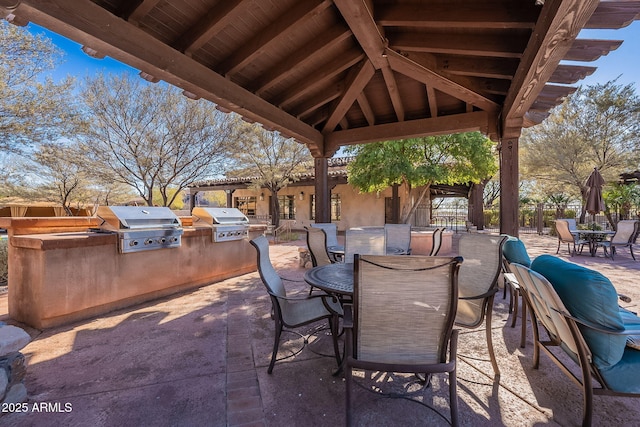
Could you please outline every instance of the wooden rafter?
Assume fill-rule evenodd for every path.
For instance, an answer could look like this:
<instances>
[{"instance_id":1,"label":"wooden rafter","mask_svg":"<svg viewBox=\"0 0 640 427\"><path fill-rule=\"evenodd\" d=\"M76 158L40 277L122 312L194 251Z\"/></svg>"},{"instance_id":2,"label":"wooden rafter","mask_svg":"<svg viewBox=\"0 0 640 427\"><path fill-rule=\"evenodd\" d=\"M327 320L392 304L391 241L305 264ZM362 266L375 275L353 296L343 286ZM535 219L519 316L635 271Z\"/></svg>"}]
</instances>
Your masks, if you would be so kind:
<instances>
[{"instance_id":1,"label":"wooden rafter","mask_svg":"<svg viewBox=\"0 0 640 427\"><path fill-rule=\"evenodd\" d=\"M304 25L316 15L320 13L332 4L329 0L309 0L297 4L284 15L268 26L260 31L250 40L232 54L232 56L224 61L216 67L219 73L223 75L233 74L246 65L266 50L270 44L276 43L289 32L299 25Z\"/></svg>"},{"instance_id":2,"label":"wooden rafter","mask_svg":"<svg viewBox=\"0 0 640 427\"><path fill-rule=\"evenodd\" d=\"M460 114L453 116L444 116L440 117L377 125L364 128L355 128L347 130L334 132L326 135L325 140L325 153L333 152L342 146L366 143L391 139L399 139L473 131L481 131L489 134L497 122L497 115L480 111Z\"/></svg>"},{"instance_id":3,"label":"wooden rafter","mask_svg":"<svg viewBox=\"0 0 640 427\"><path fill-rule=\"evenodd\" d=\"M389 35L389 46L395 50L402 51L421 52L502 58L520 58L523 50L528 41L528 37L517 35L508 38L493 35L461 34L450 35L443 37L437 34L419 33Z\"/></svg>"},{"instance_id":4,"label":"wooden rafter","mask_svg":"<svg viewBox=\"0 0 640 427\"><path fill-rule=\"evenodd\" d=\"M529 2L522 2L518 5L507 8L497 8L489 7L485 4L475 4L457 5L451 8L448 4L432 5L425 7L420 3L396 5L387 5L376 10L376 21L379 25L400 27L405 26L421 28L461 28L465 29L482 28L490 29L495 28L503 29L510 28L517 28L530 29L534 27L538 11L534 6L534 1Z\"/></svg>"},{"instance_id":5,"label":"wooden rafter","mask_svg":"<svg viewBox=\"0 0 640 427\"><path fill-rule=\"evenodd\" d=\"M496 111L499 107L497 103L473 91L446 78L434 71L405 57L390 49L387 49L387 58L392 69L398 72L435 88L470 103L483 110L490 111Z\"/></svg>"},{"instance_id":6,"label":"wooden rafter","mask_svg":"<svg viewBox=\"0 0 640 427\"><path fill-rule=\"evenodd\" d=\"M260 95L272 87L288 78L297 68L304 67L314 61L316 56L323 51L331 50L335 46L347 39L352 35L351 31L347 28L343 27L337 27L331 29L320 37L316 38L309 43L298 50L259 77L252 87L253 91Z\"/></svg>"},{"instance_id":7,"label":"wooden rafter","mask_svg":"<svg viewBox=\"0 0 640 427\"><path fill-rule=\"evenodd\" d=\"M212 9L199 21L187 31L173 44L175 48L190 56L218 34L224 28L235 19L243 0L226 0Z\"/></svg>"},{"instance_id":8,"label":"wooden rafter","mask_svg":"<svg viewBox=\"0 0 640 427\"><path fill-rule=\"evenodd\" d=\"M359 62L365 56L359 51L354 49L349 52L327 64L323 67L316 70L302 79L296 84L291 86L278 97L273 103L284 108L288 105L290 105L299 100L306 94L313 93L318 89L326 82L330 80Z\"/></svg>"},{"instance_id":9,"label":"wooden rafter","mask_svg":"<svg viewBox=\"0 0 640 427\"><path fill-rule=\"evenodd\" d=\"M338 123L343 119L347 111L353 104L358 96L373 76L375 72L373 66L369 60L365 58L357 68L353 69L346 83L346 88L343 94L333 108L327 121L322 131L324 133L333 131Z\"/></svg>"},{"instance_id":10,"label":"wooden rafter","mask_svg":"<svg viewBox=\"0 0 640 427\"><path fill-rule=\"evenodd\" d=\"M546 0L542 9L541 14L533 34L512 83L511 88L505 99L502 115L502 137L519 136L520 127L509 126L512 122L521 123L524 116L556 68L560 61L570 49L574 39L598 5L599 0Z\"/></svg>"},{"instance_id":11,"label":"wooden rafter","mask_svg":"<svg viewBox=\"0 0 640 427\"><path fill-rule=\"evenodd\" d=\"M370 104L364 92L361 92L357 97L357 101L360 108L369 126L375 125L375 116L372 109Z\"/></svg>"},{"instance_id":12,"label":"wooden rafter","mask_svg":"<svg viewBox=\"0 0 640 427\"><path fill-rule=\"evenodd\" d=\"M128 17L128 21L137 24L141 18L145 16L158 4L160 0L142 0L137 7L130 12Z\"/></svg>"},{"instance_id":13,"label":"wooden rafter","mask_svg":"<svg viewBox=\"0 0 640 427\"><path fill-rule=\"evenodd\" d=\"M312 127L214 72L198 62L185 56L138 28L122 20L91 1L76 2L72 3L65 0L48 0L28 3L24 1L12 10L33 22L46 27L114 58L151 74L253 120L287 133L292 137L308 144L312 152L323 152L323 139L321 133Z\"/></svg>"}]
</instances>

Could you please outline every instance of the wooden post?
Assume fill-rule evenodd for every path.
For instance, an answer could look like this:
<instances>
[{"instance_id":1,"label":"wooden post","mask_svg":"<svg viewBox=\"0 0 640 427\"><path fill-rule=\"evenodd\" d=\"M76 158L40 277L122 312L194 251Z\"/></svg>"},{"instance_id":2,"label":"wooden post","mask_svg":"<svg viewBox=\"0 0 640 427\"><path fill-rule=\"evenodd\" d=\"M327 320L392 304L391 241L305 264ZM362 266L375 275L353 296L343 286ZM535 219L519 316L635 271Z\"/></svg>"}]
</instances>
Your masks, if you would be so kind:
<instances>
[{"instance_id":1,"label":"wooden post","mask_svg":"<svg viewBox=\"0 0 640 427\"><path fill-rule=\"evenodd\" d=\"M392 210L391 223L396 224L400 223L400 209L399 188L399 184L392 184L392 195L391 204L392 204L391 208Z\"/></svg>"},{"instance_id":2,"label":"wooden post","mask_svg":"<svg viewBox=\"0 0 640 427\"><path fill-rule=\"evenodd\" d=\"M233 192L236 190L227 189L226 191L225 189L226 197L226 207L231 208L233 207L233 197L232 199Z\"/></svg>"},{"instance_id":3,"label":"wooden post","mask_svg":"<svg viewBox=\"0 0 640 427\"><path fill-rule=\"evenodd\" d=\"M519 233L518 220L519 196L519 175L518 152L518 138L510 138L501 140L499 152L500 154L500 233L518 237Z\"/></svg>"},{"instance_id":4,"label":"wooden post","mask_svg":"<svg viewBox=\"0 0 640 427\"><path fill-rule=\"evenodd\" d=\"M478 184L473 184L471 190L469 204L471 207L471 216L470 220L477 228L477 230L484 230L484 224L483 201L484 183L480 183Z\"/></svg>"},{"instance_id":5,"label":"wooden post","mask_svg":"<svg viewBox=\"0 0 640 427\"><path fill-rule=\"evenodd\" d=\"M315 223L331 223L331 204L330 190L328 184L328 159L320 157L321 158L314 158L315 176Z\"/></svg>"}]
</instances>

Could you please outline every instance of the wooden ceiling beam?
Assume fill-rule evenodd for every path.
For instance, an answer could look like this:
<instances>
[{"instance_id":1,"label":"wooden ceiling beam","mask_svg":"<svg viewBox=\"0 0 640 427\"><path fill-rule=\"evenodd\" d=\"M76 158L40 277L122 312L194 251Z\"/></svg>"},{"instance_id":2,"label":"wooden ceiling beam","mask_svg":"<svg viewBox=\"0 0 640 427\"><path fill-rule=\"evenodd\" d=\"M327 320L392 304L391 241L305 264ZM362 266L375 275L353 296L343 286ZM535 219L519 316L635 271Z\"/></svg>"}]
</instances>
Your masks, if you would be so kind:
<instances>
[{"instance_id":1,"label":"wooden ceiling beam","mask_svg":"<svg viewBox=\"0 0 640 427\"><path fill-rule=\"evenodd\" d=\"M167 82L197 95L248 118L285 133L306 144L312 152L319 153L324 152L322 134L312 127L218 74L196 61L184 55L137 27L122 20L90 0L79 0L72 2L65 0L24 0L10 12L51 30L83 45L89 46L135 68L143 70Z\"/></svg>"},{"instance_id":2,"label":"wooden ceiling beam","mask_svg":"<svg viewBox=\"0 0 640 427\"><path fill-rule=\"evenodd\" d=\"M449 5L427 5L420 3L416 3L396 5L390 5L376 9L376 22L384 26L434 28L492 29L503 29L516 28L533 29L539 10L534 7L534 1L529 2L522 2L510 7L489 7L485 4L456 4L454 8Z\"/></svg>"},{"instance_id":3,"label":"wooden ceiling beam","mask_svg":"<svg viewBox=\"0 0 640 427\"><path fill-rule=\"evenodd\" d=\"M366 1L362 0L333 0L343 18L347 23L364 52L376 69L379 69L388 64L383 55L386 44L384 36L380 32Z\"/></svg>"},{"instance_id":4,"label":"wooden ceiling beam","mask_svg":"<svg viewBox=\"0 0 640 427\"><path fill-rule=\"evenodd\" d=\"M317 90L323 85L338 75L356 64L364 58L364 54L360 50L353 49L323 66L301 79L298 83L291 86L277 97L272 103L284 108L299 100L304 96Z\"/></svg>"},{"instance_id":5,"label":"wooden ceiling beam","mask_svg":"<svg viewBox=\"0 0 640 427\"><path fill-rule=\"evenodd\" d=\"M592 74L596 69L596 67L566 65L560 64L553 73L548 81L549 83L568 84L574 84Z\"/></svg>"},{"instance_id":6,"label":"wooden ceiling beam","mask_svg":"<svg viewBox=\"0 0 640 427\"><path fill-rule=\"evenodd\" d=\"M431 118L434 118L438 116L437 100L436 95L435 89L431 86L430 85L426 85L427 97L428 104Z\"/></svg>"},{"instance_id":7,"label":"wooden ceiling beam","mask_svg":"<svg viewBox=\"0 0 640 427\"><path fill-rule=\"evenodd\" d=\"M448 74L465 76L480 77L511 80L518 66L519 60L510 58L499 58L501 59L488 58L481 60L474 58L455 56L443 56L437 55L437 69L447 73Z\"/></svg>"},{"instance_id":8,"label":"wooden ceiling beam","mask_svg":"<svg viewBox=\"0 0 640 427\"><path fill-rule=\"evenodd\" d=\"M361 92L357 97L357 101L361 111L365 118L369 126L375 125L375 115L367 98L364 92Z\"/></svg>"},{"instance_id":9,"label":"wooden ceiling beam","mask_svg":"<svg viewBox=\"0 0 640 427\"><path fill-rule=\"evenodd\" d=\"M287 78L298 69L303 68L314 61L317 54L330 50L348 38L352 35L351 31L345 27L332 28L321 36L313 39L312 41L287 57L272 68L260 76L251 87L253 92L260 95Z\"/></svg>"},{"instance_id":10,"label":"wooden ceiling beam","mask_svg":"<svg viewBox=\"0 0 640 427\"><path fill-rule=\"evenodd\" d=\"M375 142L394 139L403 139L426 136L475 131L480 131L487 134L496 126L490 122L497 122L497 114L480 111L465 113L455 115L407 121L398 123L381 124L362 128L354 128L330 133L325 136L325 147L326 152L332 152L343 146Z\"/></svg>"},{"instance_id":11,"label":"wooden ceiling beam","mask_svg":"<svg viewBox=\"0 0 640 427\"><path fill-rule=\"evenodd\" d=\"M346 83L346 89L332 110L329 117L322 130L322 133L332 132L346 114L348 110L356 100L358 96L371 79L375 73L375 69L369 60L365 59L356 67L351 71Z\"/></svg>"},{"instance_id":12,"label":"wooden ceiling beam","mask_svg":"<svg viewBox=\"0 0 640 427\"><path fill-rule=\"evenodd\" d=\"M546 0L542 9L540 17L514 78L511 87L503 105L501 130L505 134L519 134L519 130L513 130L509 128L509 123L516 121L521 121L562 59L566 56L579 32L591 16L593 12L599 4L599 0Z\"/></svg>"},{"instance_id":13,"label":"wooden ceiling beam","mask_svg":"<svg viewBox=\"0 0 640 427\"><path fill-rule=\"evenodd\" d=\"M158 4L160 0L142 0L129 14L128 18L128 22L138 25L140 20L145 16Z\"/></svg>"},{"instance_id":14,"label":"wooden ceiling beam","mask_svg":"<svg viewBox=\"0 0 640 427\"><path fill-rule=\"evenodd\" d=\"M232 75L240 70L263 53L272 45L280 40L288 33L292 31L298 26L303 25L316 16L320 14L333 3L329 0L308 0L303 2L299 2L285 14L271 24L257 32L255 36L238 49L228 58L216 66L217 71L222 75Z\"/></svg>"},{"instance_id":15,"label":"wooden ceiling beam","mask_svg":"<svg viewBox=\"0 0 640 427\"><path fill-rule=\"evenodd\" d=\"M190 28L177 40L172 44L176 49L184 52L187 56L192 56L194 52L201 48L212 39L230 23L237 19L237 14L241 9L242 0L225 0L224 2L220 2L210 9L205 16L200 19L195 25Z\"/></svg>"},{"instance_id":16,"label":"wooden ceiling beam","mask_svg":"<svg viewBox=\"0 0 640 427\"><path fill-rule=\"evenodd\" d=\"M344 84L337 84L331 88L322 90L318 94L303 102L303 103L292 108L292 115L301 118L326 105L338 98L344 93Z\"/></svg>"},{"instance_id":17,"label":"wooden ceiling beam","mask_svg":"<svg viewBox=\"0 0 640 427\"><path fill-rule=\"evenodd\" d=\"M393 71L389 65L386 65L381 68L382 73L388 92L390 98L396 115L397 120L401 122L405 120L405 111L400 94L398 89L397 84Z\"/></svg>"},{"instance_id":18,"label":"wooden ceiling beam","mask_svg":"<svg viewBox=\"0 0 640 427\"><path fill-rule=\"evenodd\" d=\"M584 28L595 29L617 29L625 27L635 20L640 18L638 15L638 9L640 1L601 1L593 14L586 24Z\"/></svg>"},{"instance_id":19,"label":"wooden ceiling beam","mask_svg":"<svg viewBox=\"0 0 640 427\"><path fill-rule=\"evenodd\" d=\"M579 39L575 39L562 59L570 61L579 61L590 62L595 61L604 55L606 55L611 51L616 49L624 42L621 40L601 40Z\"/></svg>"},{"instance_id":20,"label":"wooden ceiling beam","mask_svg":"<svg viewBox=\"0 0 640 427\"><path fill-rule=\"evenodd\" d=\"M479 94L468 88L450 80L429 68L390 49L387 49L387 59L392 69L397 72L405 75L459 99L472 104L482 110L489 111L496 111L500 108L497 103Z\"/></svg>"},{"instance_id":21,"label":"wooden ceiling beam","mask_svg":"<svg viewBox=\"0 0 640 427\"><path fill-rule=\"evenodd\" d=\"M505 58L520 58L528 42L528 37L521 35L515 35L508 37L493 35L465 34L432 34L420 32L388 35L390 47L397 51L420 52L474 56Z\"/></svg>"}]
</instances>

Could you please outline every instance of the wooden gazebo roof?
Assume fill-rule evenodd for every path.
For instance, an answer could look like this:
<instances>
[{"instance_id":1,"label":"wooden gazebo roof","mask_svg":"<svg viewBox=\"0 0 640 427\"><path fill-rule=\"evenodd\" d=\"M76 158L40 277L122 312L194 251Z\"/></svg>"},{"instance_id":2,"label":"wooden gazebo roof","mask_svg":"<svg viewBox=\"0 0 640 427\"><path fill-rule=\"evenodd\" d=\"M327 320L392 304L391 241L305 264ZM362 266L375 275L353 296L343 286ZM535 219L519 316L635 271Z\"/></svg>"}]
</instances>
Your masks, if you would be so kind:
<instances>
[{"instance_id":1,"label":"wooden gazebo roof","mask_svg":"<svg viewBox=\"0 0 640 427\"><path fill-rule=\"evenodd\" d=\"M497 140L519 136L522 127L538 123L575 88L570 86L594 71L594 66L561 65L561 60L593 61L619 46L621 41L575 40L581 28L620 28L638 18L640 1L554 0L101 0L0 0L0 15L19 25L32 21L82 44L86 53L98 57L106 55L139 69L141 76L150 81L164 80L183 89L186 96L207 98L224 111L235 111L246 119L292 137L308 146L315 157L331 157L340 146L384 139L480 130Z\"/></svg>"}]
</instances>

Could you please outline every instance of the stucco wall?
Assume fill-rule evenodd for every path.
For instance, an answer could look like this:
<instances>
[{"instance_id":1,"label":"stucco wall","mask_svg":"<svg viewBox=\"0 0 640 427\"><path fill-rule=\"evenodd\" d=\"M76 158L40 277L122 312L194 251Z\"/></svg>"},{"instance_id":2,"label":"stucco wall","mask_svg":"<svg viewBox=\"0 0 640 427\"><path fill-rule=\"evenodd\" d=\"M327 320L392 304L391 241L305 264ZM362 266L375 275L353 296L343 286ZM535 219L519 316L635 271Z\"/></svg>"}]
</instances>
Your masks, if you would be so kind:
<instances>
[{"instance_id":1,"label":"stucco wall","mask_svg":"<svg viewBox=\"0 0 640 427\"><path fill-rule=\"evenodd\" d=\"M117 236L86 232L51 234L19 235L11 237L9 272L9 314L11 318L40 329L50 327L93 316L183 290L226 279L256 270L256 253L247 240L213 243L210 228L185 228L181 247L124 254L117 253ZM262 227L253 227L252 235L261 233Z\"/></svg>"}]
</instances>

